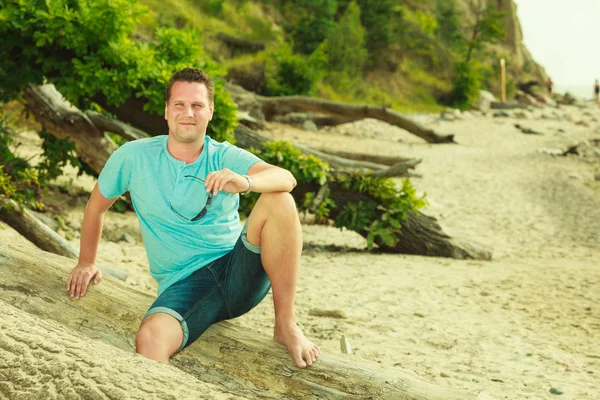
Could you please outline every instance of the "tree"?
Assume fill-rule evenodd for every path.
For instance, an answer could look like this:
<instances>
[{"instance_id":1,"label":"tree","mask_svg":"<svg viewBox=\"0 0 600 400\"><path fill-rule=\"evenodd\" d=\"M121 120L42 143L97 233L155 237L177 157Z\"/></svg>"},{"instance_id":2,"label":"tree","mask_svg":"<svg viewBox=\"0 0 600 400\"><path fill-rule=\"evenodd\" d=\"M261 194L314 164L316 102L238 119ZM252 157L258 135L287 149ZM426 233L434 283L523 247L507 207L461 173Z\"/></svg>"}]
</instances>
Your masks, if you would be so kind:
<instances>
[{"instance_id":1,"label":"tree","mask_svg":"<svg viewBox=\"0 0 600 400\"><path fill-rule=\"evenodd\" d=\"M455 68L455 76L453 80L453 87L452 96L455 106L462 108L468 108L479 95L481 80L481 75L479 63L472 59L489 44L496 43L504 38L505 33L502 23L503 13L497 11L497 7L490 3L484 4L483 0L471 0L469 5L475 18L473 24L470 28L470 38L465 46L464 59L456 63Z\"/></svg>"},{"instance_id":2,"label":"tree","mask_svg":"<svg viewBox=\"0 0 600 400\"><path fill-rule=\"evenodd\" d=\"M327 65L330 70L347 74L349 76L361 76L369 55L365 47L366 30L361 24L361 11L357 4L353 1L349 5L340 19L335 25L323 43L323 52L327 59Z\"/></svg>"},{"instance_id":3,"label":"tree","mask_svg":"<svg viewBox=\"0 0 600 400\"><path fill-rule=\"evenodd\" d=\"M293 47L294 51L307 55L311 54L327 36L335 23L335 17L338 5L336 0L300 0L292 2L284 2L280 7L283 13L286 17L286 23L284 23L284 28L290 35L293 41Z\"/></svg>"},{"instance_id":4,"label":"tree","mask_svg":"<svg viewBox=\"0 0 600 400\"><path fill-rule=\"evenodd\" d=\"M461 51L465 44L465 39L461 29L460 16L453 1L441 0L437 0L436 4L435 15L438 23L436 31L436 36L442 41L447 44L452 51Z\"/></svg>"}]
</instances>

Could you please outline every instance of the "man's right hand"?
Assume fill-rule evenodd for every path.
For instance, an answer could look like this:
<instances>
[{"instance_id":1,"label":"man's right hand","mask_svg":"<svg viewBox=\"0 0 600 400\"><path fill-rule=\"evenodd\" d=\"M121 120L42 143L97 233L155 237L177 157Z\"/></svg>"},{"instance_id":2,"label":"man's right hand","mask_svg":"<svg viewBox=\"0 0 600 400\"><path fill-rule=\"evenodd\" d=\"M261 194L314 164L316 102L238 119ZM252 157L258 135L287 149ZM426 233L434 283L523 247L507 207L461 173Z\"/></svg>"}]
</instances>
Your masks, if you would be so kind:
<instances>
[{"instance_id":1,"label":"man's right hand","mask_svg":"<svg viewBox=\"0 0 600 400\"><path fill-rule=\"evenodd\" d=\"M85 295L88 285L93 278L94 284L98 284L102 278L102 272L98 270L93 263L83 262L79 262L72 270L69 276L66 288L67 292L70 292L70 297L77 299Z\"/></svg>"}]
</instances>

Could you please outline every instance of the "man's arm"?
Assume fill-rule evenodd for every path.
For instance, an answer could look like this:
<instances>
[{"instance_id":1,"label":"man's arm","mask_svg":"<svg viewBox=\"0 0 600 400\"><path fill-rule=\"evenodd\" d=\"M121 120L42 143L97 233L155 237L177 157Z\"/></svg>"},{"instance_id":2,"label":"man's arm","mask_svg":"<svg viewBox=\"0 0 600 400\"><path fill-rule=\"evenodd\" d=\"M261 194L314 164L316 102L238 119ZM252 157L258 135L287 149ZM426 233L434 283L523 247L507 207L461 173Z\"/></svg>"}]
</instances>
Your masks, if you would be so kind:
<instances>
[{"instance_id":1,"label":"man's arm","mask_svg":"<svg viewBox=\"0 0 600 400\"><path fill-rule=\"evenodd\" d=\"M111 206L115 202L116 198L110 199L105 198L101 193L97 184L96 184L85 208L81 230L79 260L77 264L70 273L66 288L67 292L70 292L70 297L78 298L86 294L87 286L92 278L95 284L99 283L102 277L102 273L96 268L95 263L105 213Z\"/></svg>"},{"instance_id":2,"label":"man's arm","mask_svg":"<svg viewBox=\"0 0 600 400\"><path fill-rule=\"evenodd\" d=\"M261 161L254 164L250 167L248 174L252 181L252 191L260 193L277 192L291 192L296 185L296 181L293 175L288 171L282 168ZM214 196L221 190L231 194L238 193L242 193L248 190L249 186L248 180L242 176L226 168L219 171L212 172L208 175L205 183L207 190L212 192Z\"/></svg>"},{"instance_id":3,"label":"man's arm","mask_svg":"<svg viewBox=\"0 0 600 400\"><path fill-rule=\"evenodd\" d=\"M257 162L250 167L248 174L252 180L252 191L260 193L277 192L291 192L297 183L295 178L288 170L263 162Z\"/></svg>"}]
</instances>

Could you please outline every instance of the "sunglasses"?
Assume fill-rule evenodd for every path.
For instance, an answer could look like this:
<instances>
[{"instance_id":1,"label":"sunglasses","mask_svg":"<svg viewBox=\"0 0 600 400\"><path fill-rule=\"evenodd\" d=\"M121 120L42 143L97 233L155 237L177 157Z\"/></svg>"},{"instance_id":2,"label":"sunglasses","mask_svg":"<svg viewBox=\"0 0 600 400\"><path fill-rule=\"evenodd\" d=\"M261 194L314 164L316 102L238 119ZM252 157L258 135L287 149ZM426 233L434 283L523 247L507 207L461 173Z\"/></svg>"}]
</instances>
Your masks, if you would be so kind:
<instances>
[{"instance_id":1,"label":"sunglasses","mask_svg":"<svg viewBox=\"0 0 600 400\"><path fill-rule=\"evenodd\" d=\"M205 205L202 209L195 217L191 218L191 219L184 216L173 208L171 202L169 202L169 205L172 211L174 212L182 218L188 221L193 222L200 220L200 219L206 215L207 211L207 207L211 204L213 196L214 195L210 192L209 191L207 200ZM206 182L202 179L198 177L191 175L187 175L183 177L184 179L191 178L192 178L203 183L205 183Z\"/></svg>"}]
</instances>

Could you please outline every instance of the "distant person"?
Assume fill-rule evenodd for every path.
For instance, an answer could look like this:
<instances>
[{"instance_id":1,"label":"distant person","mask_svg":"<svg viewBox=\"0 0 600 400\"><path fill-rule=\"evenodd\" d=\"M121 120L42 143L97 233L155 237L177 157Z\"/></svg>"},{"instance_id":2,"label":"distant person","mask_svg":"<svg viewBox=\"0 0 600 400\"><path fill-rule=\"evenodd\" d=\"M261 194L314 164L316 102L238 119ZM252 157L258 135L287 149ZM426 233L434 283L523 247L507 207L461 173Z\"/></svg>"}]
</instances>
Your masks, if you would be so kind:
<instances>
[{"instance_id":1,"label":"distant person","mask_svg":"<svg viewBox=\"0 0 600 400\"><path fill-rule=\"evenodd\" d=\"M596 79L594 87L594 92L595 102L598 103L599 103L600 88L600 84L598 80L599 79Z\"/></svg>"},{"instance_id":2,"label":"distant person","mask_svg":"<svg viewBox=\"0 0 600 400\"><path fill-rule=\"evenodd\" d=\"M547 83L547 88L549 97L550 96L552 96L553 84L553 82L551 78L548 78Z\"/></svg>"}]
</instances>

